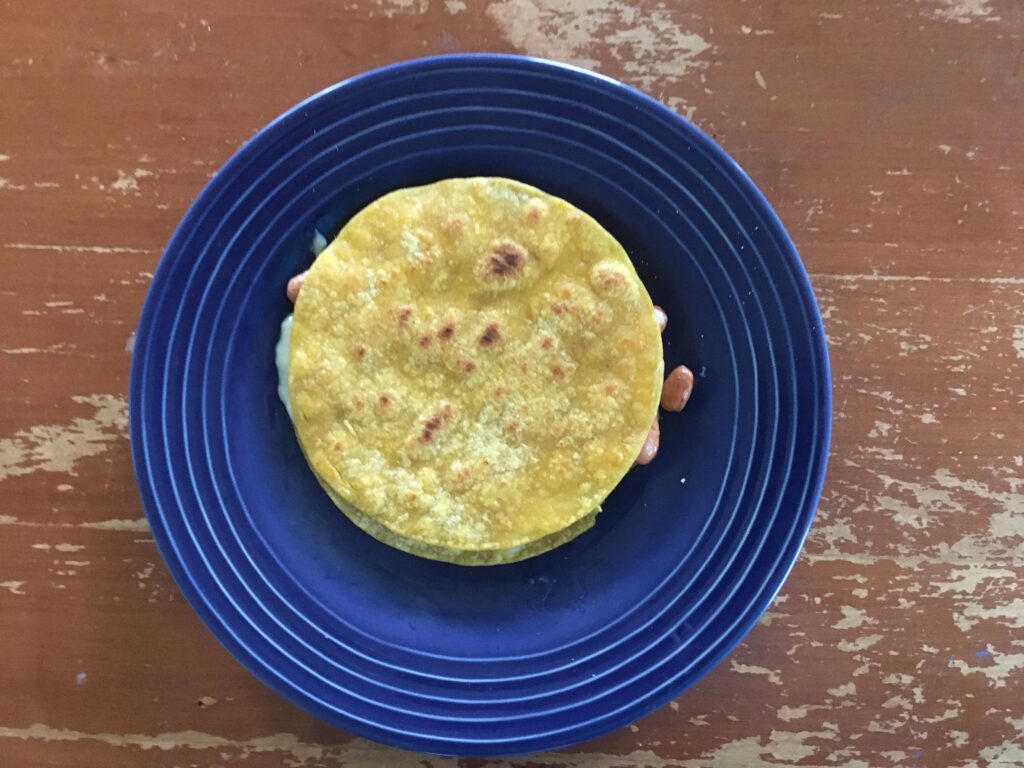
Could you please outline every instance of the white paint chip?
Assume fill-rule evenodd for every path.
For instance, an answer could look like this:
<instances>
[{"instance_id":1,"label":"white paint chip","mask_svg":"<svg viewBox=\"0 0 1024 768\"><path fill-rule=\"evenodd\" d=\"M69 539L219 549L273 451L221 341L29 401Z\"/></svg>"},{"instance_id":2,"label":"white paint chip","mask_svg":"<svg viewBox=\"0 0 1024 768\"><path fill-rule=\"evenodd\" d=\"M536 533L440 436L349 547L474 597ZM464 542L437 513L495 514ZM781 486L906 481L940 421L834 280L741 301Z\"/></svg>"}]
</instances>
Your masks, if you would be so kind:
<instances>
[{"instance_id":1,"label":"white paint chip","mask_svg":"<svg viewBox=\"0 0 1024 768\"><path fill-rule=\"evenodd\" d=\"M113 254L152 254L159 253L159 249L148 249L119 246L108 247L108 246L89 245L18 243L5 243L2 247L14 250L43 251L50 251L60 253L90 253Z\"/></svg>"},{"instance_id":2,"label":"white paint chip","mask_svg":"<svg viewBox=\"0 0 1024 768\"><path fill-rule=\"evenodd\" d=\"M762 675L766 677L771 684L782 685L781 672L777 670L772 670L761 666L742 664L733 659L730 662L730 669L735 672L741 674Z\"/></svg>"},{"instance_id":3,"label":"white paint chip","mask_svg":"<svg viewBox=\"0 0 1024 768\"><path fill-rule=\"evenodd\" d=\"M20 588L25 585L26 581L15 581L6 581L0 582L0 589L7 589L11 594L18 595L22 595L27 594Z\"/></svg>"},{"instance_id":4,"label":"white paint chip","mask_svg":"<svg viewBox=\"0 0 1024 768\"><path fill-rule=\"evenodd\" d=\"M87 529L132 532L150 532L147 520L143 518L134 520L130 519L117 519L82 522L40 522L32 520L23 520L13 516L0 514L0 526L5 525L41 528ZM152 539L146 539L146 543L151 543ZM45 548L34 544L34 548Z\"/></svg>"},{"instance_id":5,"label":"white paint chip","mask_svg":"<svg viewBox=\"0 0 1024 768\"><path fill-rule=\"evenodd\" d=\"M118 170L118 175L116 180L110 184L110 189L115 190L122 194L127 194L138 190L138 183L134 175L130 175L122 170Z\"/></svg>"},{"instance_id":6,"label":"white paint chip","mask_svg":"<svg viewBox=\"0 0 1024 768\"><path fill-rule=\"evenodd\" d=\"M791 707L787 705L784 705L777 710L777 717L781 720L788 722L793 720L805 718L808 713L808 707Z\"/></svg>"},{"instance_id":7,"label":"white paint chip","mask_svg":"<svg viewBox=\"0 0 1024 768\"><path fill-rule=\"evenodd\" d=\"M858 652L874 646L883 639L883 635L869 635L860 637L852 641L842 640L836 645L837 649L844 652Z\"/></svg>"},{"instance_id":8,"label":"white paint chip","mask_svg":"<svg viewBox=\"0 0 1024 768\"><path fill-rule=\"evenodd\" d=\"M931 17L947 22L953 22L963 24L969 24L976 21L995 22L999 21L1000 17L992 15L993 11L988 0L931 0L934 7Z\"/></svg>"},{"instance_id":9,"label":"white paint chip","mask_svg":"<svg viewBox=\"0 0 1024 768\"><path fill-rule=\"evenodd\" d=\"M679 78L704 68L709 64L700 57L713 48L703 37L680 26L672 11L663 4L658 4L642 12L622 6L619 0L498 0L488 5L486 13L506 42L525 54L553 59L600 71L603 63L591 55L596 44L607 49L611 58L618 63L630 82L656 94L661 90L676 83Z\"/></svg>"},{"instance_id":10,"label":"white paint chip","mask_svg":"<svg viewBox=\"0 0 1024 768\"><path fill-rule=\"evenodd\" d=\"M1024 359L1024 325L1015 325L1012 329L1012 345L1016 356L1020 359Z\"/></svg>"},{"instance_id":11,"label":"white paint chip","mask_svg":"<svg viewBox=\"0 0 1024 768\"><path fill-rule=\"evenodd\" d=\"M760 88L763 90L767 90L767 85L764 77L760 71L755 71L754 76L755 80Z\"/></svg>"},{"instance_id":12,"label":"white paint chip","mask_svg":"<svg viewBox=\"0 0 1024 768\"><path fill-rule=\"evenodd\" d=\"M953 619L955 624L960 631L967 632L982 621L997 621L1003 626L1020 629L1024 627L1024 598L1017 598L1006 603L987 608L974 603L967 604L962 611L954 612Z\"/></svg>"},{"instance_id":13,"label":"white paint chip","mask_svg":"<svg viewBox=\"0 0 1024 768\"><path fill-rule=\"evenodd\" d=\"M855 695L857 691L855 683L849 682L834 688L827 689L827 693L836 697L845 697Z\"/></svg>"},{"instance_id":14,"label":"white paint chip","mask_svg":"<svg viewBox=\"0 0 1024 768\"><path fill-rule=\"evenodd\" d=\"M936 581L932 584L936 589L936 594L942 595L949 593L959 594L967 596L980 594L986 592L993 586L992 582L1003 581L1008 584L1014 584L1015 573L1011 569L986 566L979 563L972 563L962 567L955 567L950 570L949 581ZM923 649L937 654L938 649L926 645Z\"/></svg>"},{"instance_id":15,"label":"white paint chip","mask_svg":"<svg viewBox=\"0 0 1024 768\"><path fill-rule=\"evenodd\" d=\"M868 438L886 437L893 426L891 423L879 421L875 421L873 427L868 434Z\"/></svg>"},{"instance_id":16,"label":"white paint chip","mask_svg":"<svg viewBox=\"0 0 1024 768\"><path fill-rule=\"evenodd\" d=\"M867 624L875 624L877 622L869 617L866 612L852 606L844 605L841 608L843 618L831 626L836 629L846 629L857 628Z\"/></svg>"},{"instance_id":17,"label":"white paint chip","mask_svg":"<svg viewBox=\"0 0 1024 768\"><path fill-rule=\"evenodd\" d=\"M74 345L61 343L57 343L43 347L26 347L6 348L0 349L0 352L7 355L27 355L50 354L64 355L72 353L76 348ZM42 314L40 311L34 314ZM28 314L28 312L23 313Z\"/></svg>"},{"instance_id":18,"label":"white paint chip","mask_svg":"<svg viewBox=\"0 0 1024 768\"><path fill-rule=\"evenodd\" d=\"M104 394L73 397L73 402L93 408L91 416L77 418L66 424L37 425L0 440L0 480L41 471L75 475L75 465L82 459L102 453L124 438L127 430L127 404L122 397Z\"/></svg>"},{"instance_id":19,"label":"white paint chip","mask_svg":"<svg viewBox=\"0 0 1024 768\"><path fill-rule=\"evenodd\" d=\"M993 687L998 688L1006 687L1008 681L1013 673L1024 668L1024 654L1016 654L1002 653L991 645L987 645L988 659L991 663L986 666L972 666L962 659L953 659L949 661L949 667L957 669L964 675L977 674L982 674L990 680Z\"/></svg>"},{"instance_id":20,"label":"white paint chip","mask_svg":"<svg viewBox=\"0 0 1024 768\"><path fill-rule=\"evenodd\" d=\"M81 523L78 527L102 530L135 531L149 531L148 521L144 518L139 519L115 519L100 521Z\"/></svg>"}]
</instances>

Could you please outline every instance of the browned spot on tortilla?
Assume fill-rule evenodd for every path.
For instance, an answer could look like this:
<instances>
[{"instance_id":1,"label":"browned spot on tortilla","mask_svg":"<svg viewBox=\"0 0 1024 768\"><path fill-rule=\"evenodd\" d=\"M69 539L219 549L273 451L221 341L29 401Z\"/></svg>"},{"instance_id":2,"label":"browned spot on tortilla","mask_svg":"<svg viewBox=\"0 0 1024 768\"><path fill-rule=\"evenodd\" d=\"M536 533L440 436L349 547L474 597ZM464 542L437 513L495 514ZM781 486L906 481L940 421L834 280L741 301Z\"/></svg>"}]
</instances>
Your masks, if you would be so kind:
<instances>
[{"instance_id":1,"label":"browned spot on tortilla","mask_svg":"<svg viewBox=\"0 0 1024 768\"><path fill-rule=\"evenodd\" d=\"M417 342L419 346L424 348L430 345L432 340L430 335L424 335L419 338Z\"/></svg>"},{"instance_id":2,"label":"browned spot on tortilla","mask_svg":"<svg viewBox=\"0 0 1024 768\"><path fill-rule=\"evenodd\" d=\"M513 435L519 429L519 424L516 420L512 420L507 422L505 426L505 431Z\"/></svg>"},{"instance_id":3,"label":"browned spot on tortilla","mask_svg":"<svg viewBox=\"0 0 1024 768\"><path fill-rule=\"evenodd\" d=\"M412 313L412 309L407 307L400 310L398 314L398 321L400 325L406 325L411 317Z\"/></svg>"},{"instance_id":4,"label":"browned spot on tortilla","mask_svg":"<svg viewBox=\"0 0 1024 768\"><path fill-rule=\"evenodd\" d=\"M551 349L553 345L553 339L549 336L545 336L541 342L541 347L544 349Z\"/></svg>"},{"instance_id":5,"label":"browned spot on tortilla","mask_svg":"<svg viewBox=\"0 0 1024 768\"><path fill-rule=\"evenodd\" d=\"M465 488L466 485L471 476L471 472L470 467L462 466L452 470L452 479L453 487L460 490Z\"/></svg>"},{"instance_id":6,"label":"browned spot on tortilla","mask_svg":"<svg viewBox=\"0 0 1024 768\"><path fill-rule=\"evenodd\" d=\"M552 312L556 315L562 315L568 307L562 302L555 302L551 307Z\"/></svg>"},{"instance_id":7,"label":"browned spot on tortilla","mask_svg":"<svg viewBox=\"0 0 1024 768\"><path fill-rule=\"evenodd\" d=\"M439 337L444 340L449 340L453 337L455 329L453 323L446 323L440 330L438 334Z\"/></svg>"},{"instance_id":8,"label":"browned spot on tortilla","mask_svg":"<svg viewBox=\"0 0 1024 768\"><path fill-rule=\"evenodd\" d=\"M465 361L463 364L463 370L467 373L472 373L476 368L476 364L472 361Z\"/></svg>"},{"instance_id":9,"label":"browned spot on tortilla","mask_svg":"<svg viewBox=\"0 0 1024 768\"><path fill-rule=\"evenodd\" d=\"M380 395L378 400L379 404L382 408L386 408L391 404L391 399L389 395L385 393Z\"/></svg>"},{"instance_id":10,"label":"browned spot on tortilla","mask_svg":"<svg viewBox=\"0 0 1024 768\"><path fill-rule=\"evenodd\" d=\"M355 396L352 401L355 410L360 411L365 407L365 403L363 399L359 396Z\"/></svg>"},{"instance_id":11,"label":"browned spot on tortilla","mask_svg":"<svg viewBox=\"0 0 1024 768\"><path fill-rule=\"evenodd\" d=\"M565 372L562 366L557 364L553 364L550 369L552 374L555 378L564 378Z\"/></svg>"},{"instance_id":12,"label":"browned spot on tortilla","mask_svg":"<svg viewBox=\"0 0 1024 768\"><path fill-rule=\"evenodd\" d=\"M592 286L599 294L607 296L621 296L628 292L630 285L628 273L619 262L600 262L591 269L590 280Z\"/></svg>"},{"instance_id":13,"label":"browned spot on tortilla","mask_svg":"<svg viewBox=\"0 0 1024 768\"><path fill-rule=\"evenodd\" d=\"M524 217L526 221L531 224L535 224L539 222L547 211L548 207L546 203L539 199L533 197L526 205L524 209L525 213Z\"/></svg>"},{"instance_id":14,"label":"browned spot on tortilla","mask_svg":"<svg viewBox=\"0 0 1024 768\"><path fill-rule=\"evenodd\" d=\"M333 447L335 451L340 451L342 446L340 442L335 442Z\"/></svg>"},{"instance_id":15,"label":"browned spot on tortilla","mask_svg":"<svg viewBox=\"0 0 1024 768\"><path fill-rule=\"evenodd\" d=\"M432 442L437 432L449 423L452 413L451 406L445 405L429 419L425 423L419 438L421 443L428 443Z\"/></svg>"},{"instance_id":16,"label":"browned spot on tortilla","mask_svg":"<svg viewBox=\"0 0 1024 768\"><path fill-rule=\"evenodd\" d=\"M355 355L358 359L362 359L365 357L367 350L364 345L360 345L355 348L354 353L355 351Z\"/></svg>"},{"instance_id":17,"label":"browned spot on tortilla","mask_svg":"<svg viewBox=\"0 0 1024 768\"><path fill-rule=\"evenodd\" d=\"M485 282L504 281L510 281L522 275L525 270L528 253L524 247L513 241L507 240L495 241L485 255L481 267L481 274Z\"/></svg>"},{"instance_id":18,"label":"browned spot on tortilla","mask_svg":"<svg viewBox=\"0 0 1024 768\"><path fill-rule=\"evenodd\" d=\"M468 223L468 217L462 213L456 213L447 220L444 226L447 231L453 235L460 235Z\"/></svg>"},{"instance_id":19,"label":"browned spot on tortilla","mask_svg":"<svg viewBox=\"0 0 1024 768\"><path fill-rule=\"evenodd\" d=\"M499 328L497 323L490 323L484 330L478 340L480 345L484 347L491 347L501 339Z\"/></svg>"}]
</instances>

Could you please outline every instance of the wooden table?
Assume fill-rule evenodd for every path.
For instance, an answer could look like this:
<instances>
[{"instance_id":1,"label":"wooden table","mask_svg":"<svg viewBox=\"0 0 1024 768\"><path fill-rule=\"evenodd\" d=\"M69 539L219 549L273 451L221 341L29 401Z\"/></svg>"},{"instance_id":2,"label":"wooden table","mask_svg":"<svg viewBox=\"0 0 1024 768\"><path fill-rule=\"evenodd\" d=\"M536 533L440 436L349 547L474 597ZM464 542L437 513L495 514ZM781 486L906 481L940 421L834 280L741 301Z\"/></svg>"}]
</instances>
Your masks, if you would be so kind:
<instances>
[{"instance_id":1,"label":"wooden table","mask_svg":"<svg viewBox=\"0 0 1024 768\"><path fill-rule=\"evenodd\" d=\"M484 766L959 766L1024 766L1024 254L1024 6L1017 0L894 0L874 3L561 0L355 0L335 3L255 0L22 2L0 4L0 669L0 766ZM276 696L242 669L201 625L173 586L148 532L133 481L126 430L127 344L161 249L191 200L241 141L294 102L348 75L389 62L434 53L479 50L522 52L581 64L639 86L696 122L741 163L774 203L809 267L824 315L834 368L835 428L829 479L806 549L771 610L733 655L678 701L616 733L561 753L507 761L433 759L385 748L331 729Z\"/></svg>"}]
</instances>

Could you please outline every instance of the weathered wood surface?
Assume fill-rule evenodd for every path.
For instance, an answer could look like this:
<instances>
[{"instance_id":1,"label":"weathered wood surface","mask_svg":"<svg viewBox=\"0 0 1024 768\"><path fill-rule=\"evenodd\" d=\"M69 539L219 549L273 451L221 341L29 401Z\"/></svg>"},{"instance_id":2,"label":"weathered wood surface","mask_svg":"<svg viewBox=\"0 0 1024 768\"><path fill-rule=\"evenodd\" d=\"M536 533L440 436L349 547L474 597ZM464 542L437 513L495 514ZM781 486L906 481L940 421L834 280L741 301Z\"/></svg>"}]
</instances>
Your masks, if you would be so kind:
<instances>
[{"instance_id":1,"label":"weathered wood surface","mask_svg":"<svg viewBox=\"0 0 1024 768\"><path fill-rule=\"evenodd\" d=\"M162 246L193 196L240 142L293 102L347 75L398 59L448 51L510 50L575 62L636 84L690 117L739 160L777 206L812 273L829 335L835 380L835 433L829 479L809 543L775 605L732 657L676 702L628 728L562 753L509 761L461 761L466 766L993 766L1024 765L1024 223L1024 7L1018 0L896 0L872 3L560 0L354 0L338 3L57 1L0 3L0 766L450 766L458 763L390 750L335 731L281 700L249 676L201 626L174 588L154 548L134 488L124 427L129 337Z\"/></svg>"}]
</instances>

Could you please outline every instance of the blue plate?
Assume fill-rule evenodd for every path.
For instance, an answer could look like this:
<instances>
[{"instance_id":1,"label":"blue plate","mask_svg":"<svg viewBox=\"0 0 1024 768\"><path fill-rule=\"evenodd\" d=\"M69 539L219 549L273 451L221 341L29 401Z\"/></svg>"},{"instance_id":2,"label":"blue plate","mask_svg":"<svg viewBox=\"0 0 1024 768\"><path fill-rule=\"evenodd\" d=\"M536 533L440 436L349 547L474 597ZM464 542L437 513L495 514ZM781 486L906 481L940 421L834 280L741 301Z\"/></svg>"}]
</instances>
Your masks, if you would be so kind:
<instances>
[{"instance_id":1,"label":"blue plate","mask_svg":"<svg viewBox=\"0 0 1024 768\"><path fill-rule=\"evenodd\" d=\"M778 218L744 172L707 137L661 104L615 81L552 62L502 55L461 55L405 62L350 79L303 102L259 132L217 174L183 218L158 269L142 314L131 378L131 434L138 484L156 541L183 593L220 641L271 688L331 723L375 740L430 753L473 755L524 753L569 745L621 726L665 703L697 680L743 638L780 587L808 530L823 480L830 429L830 379L823 327L806 273ZM331 237L351 215L386 192L451 176L506 175L565 198L594 216L626 247L654 301L667 309L666 370L684 362L699 375L687 410L663 416L661 453L652 465L631 471L612 495L593 529L564 547L522 563L486 568L461 567L416 558L380 544L353 526L322 493L301 454L277 391L273 352L280 321L290 309L283 292L288 277L308 266L315 228Z\"/></svg>"}]
</instances>

